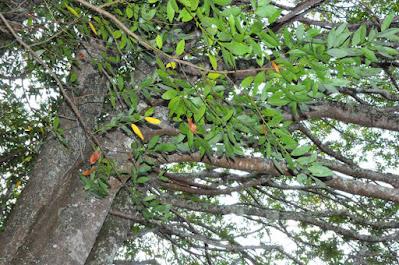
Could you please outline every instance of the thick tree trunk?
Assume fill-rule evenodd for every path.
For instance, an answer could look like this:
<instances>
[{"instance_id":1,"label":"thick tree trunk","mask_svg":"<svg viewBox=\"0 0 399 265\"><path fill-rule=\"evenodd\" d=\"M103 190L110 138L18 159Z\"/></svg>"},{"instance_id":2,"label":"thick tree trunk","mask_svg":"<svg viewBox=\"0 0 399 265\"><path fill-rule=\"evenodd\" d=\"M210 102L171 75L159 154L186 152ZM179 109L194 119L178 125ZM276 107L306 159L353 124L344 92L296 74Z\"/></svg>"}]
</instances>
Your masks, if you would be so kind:
<instances>
[{"instance_id":1,"label":"thick tree trunk","mask_svg":"<svg viewBox=\"0 0 399 265\"><path fill-rule=\"evenodd\" d=\"M20 197L7 222L5 230L0 236L0 265L11 264L52 264L111 264L118 247L122 244L128 234L131 221L123 220L119 217L111 216L107 217L116 195L125 182L112 177L109 180L110 187L108 196L103 199L97 198L85 191L79 179L80 171L84 166L93 149L90 140L68 105L64 102L60 107L59 114L65 139L68 143L66 147L58 140L53 137L46 140L39 154L28 183ZM93 128L96 120L101 114L104 96L107 90L106 81L90 63L82 62L78 70L78 86L70 91L70 96L74 101L79 110L81 118L88 128ZM106 135L101 141L101 146L105 151L108 158L114 160L116 165L127 162L131 139L117 130ZM153 67L142 62L137 72L133 73L135 80L141 80L153 71ZM120 210L128 206L128 195L126 191L121 191L113 206ZM99 58L101 46L91 43L88 47L90 56ZM82 50L85 61L90 57L86 51ZM103 256L104 251L108 251L107 256ZM139 108L148 106L143 103ZM107 242L112 236L113 240Z\"/></svg>"},{"instance_id":2,"label":"thick tree trunk","mask_svg":"<svg viewBox=\"0 0 399 265\"><path fill-rule=\"evenodd\" d=\"M112 215L108 215L99 234L88 258L85 264L88 265L107 265L112 264L119 248L120 248L128 236L132 222L131 220ZM117 195L112 206L112 209L116 209L122 211L132 211L131 207L132 205L130 199L130 192L122 188Z\"/></svg>"},{"instance_id":3,"label":"thick tree trunk","mask_svg":"<svg viewBox=\"0 0 399 265\"><path fill-rule=\"evenodd\" d=\"M101 200L93 197L84 191L79 179L79 171L92 150L91 146L86 134L67 104L63 103L60 108L59 113L61 120L60 126L64 131L65 139L68 143L66 147L58 140L53 137L46 140L39 154L28 183L9 218L4 232L0 236L0 264L84 264L111 206L113 198L120 187L120 182L115 179L110 180L111 185L110 194L107 198ZM82 62L78 70L78 77L79 85L70 90L70 94L79 110L82 119L89 128L93 128L96 119L101 113L103 99L106 91L106 81L100 76L95 68L88 63ZM93 50L97 55L99 50Z\"/></svg>"}]
</instances>

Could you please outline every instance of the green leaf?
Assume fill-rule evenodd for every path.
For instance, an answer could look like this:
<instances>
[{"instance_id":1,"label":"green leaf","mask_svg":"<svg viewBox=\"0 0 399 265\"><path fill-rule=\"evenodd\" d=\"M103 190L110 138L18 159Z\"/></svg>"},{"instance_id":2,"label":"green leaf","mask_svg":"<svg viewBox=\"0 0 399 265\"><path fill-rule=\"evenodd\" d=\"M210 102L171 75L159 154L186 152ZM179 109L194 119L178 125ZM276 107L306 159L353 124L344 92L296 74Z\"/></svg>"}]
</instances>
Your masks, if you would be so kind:
<instances>
[{"instance_id":1,"label":"green leaf","mask_svg":"<svg viewBox=\"0 0 399 265\"><path fill-rule=\"evenodd\" d=\"M214 0L214 2L213 0L214 4L218 5L225 6L230 4L232 0Z\"/></svg>"},{"instance_id":2,"label":"green leaf","mask_svg":"<svg viewBox=\"0 0 399 265\"><path fill-rule=\"evenodd\" d=\"M381 26L381 31L386 31L384 30L388 29L392 22L394 17L394 13L390 13L384 20Z\"/></svg>"},{"instance_id":3,"label":"green leaf","mask_svg":"<svg viewBox=\"0 0 399 265\"><path fill-rule=\"evenodd\" d=\"M248 88L251 84L253 82L254 78L253 76L247 76L247 77L243 79L241 83L241 87L246 88Z\"/></svg>"},{"instance_id":4,"label":"green leaf","mask_svg":"<svg viewBox=\"0 0 399 265\"><path fill-rule=\"evenodd\" d=\"M150 180L149 177L145 176L143 177L139 177L136 181L136 183L141 184L143 184L149 181Z\"/></svg>"},{"instance_id":5,"label":"green leaf","mask_svg":"<svg viewBox=\"0 0 399 265\"><path fill-rule=\"evenodd\" d=\"M157 35L156 39L155 39L157 47L160 49L162 49L163 43L162 36L158 35Z\"/></svg>"},{"instance_id":6,"label":"green leaf","mask_svg":"<svg viewBox=\"0 0 399 265\"><path fill-rule=\"evenodd\" d=\"M302 145L304 146L299 146L291 152L291 155L294 156L301 156L308 152L310 150L311 146L309 145Z\"/></svg>"},{"instance_id":7,"label":"green leaf","mask_svg":"<svg viewBox=\"0 0 399 265\"><path fill-rule=\"evenodd\" d=\"M275 106L283 106L288 104L289 102L290 101L286 99L281 91L279 91L275 93L268 99L268 103Z\"/></svg>"},{"instance_id":8,"label":"green leaf","mask_svg":"<svg viewBox=\"0 0 399 265\"><path fill-rule=\"evenodd\" d=\"M378 61L378 60L374 52L371 50L367 48L362 48L361 51L362 51L364 56L369 60L373 62Z\"/></svg>"},{"instance_id":9,"label":"green leaf","mask_svg":"<svg viewBox=\"0 0 399 265\"><path fill-rule=\"evenodd\" d=\"M301 173L297 175L297 181L300 183L305 185L306 184L308 179L307 175L306 175L302 173Z\"/></svg>"},{"instance_id":10,"label":"green leaf","mask_svg":"<svg viewBox=\"0 0 399 265\"><path fill-rule=\"evenodd\" d=\"M167 16L170 23L172 23L175 15L175 10L174 10L172 2L174 0L169 0L167 4Z\"/></svg>"},{"instance_id":11,"label":"green leaf","mask_svg":"<svg viewBox=\"0 0 399 265\"><path fill-rule=\"evenodd\" d=\"M192 4L190 0L177 0L184 5L184 6L189 7L191 8Z\"/></svg>"},{"instance_id":12,"label":"green leaf","mask_svg":"<svg viewBox=\"0 0 399 265\"><path fill-rule=\"evenodd\" d=\"M160 152L171 152L176 150L176 145L168 143L162 143L157 146L156 145L155 151Z\"/></svg>"},{"instance_id":13,"label":"green leaf","mask_svg":"<svg viewBox=\"0 0 399 265\"><path fill-rule=\"evenodd\" d=\"M262 5L264 6L260 6L256 9L255 14L261 17L269 18L268 19L270 24L274 22L280 14L281 12L280 10L271 5Z\"/></svg>"},{"instance_id":14,"label":"green leaf","mask_svg":"<svg viewBox=\"0 0 399 265\"><path fill-rule=\"evenodd\" d=\"M163 99L168 100L175 98L178 94L178 92L176 90L172 89L168 90L162 95L162 97Z\"/></svg>"},{"instance_id":15,"label":"green leaf","mask_svg":"<svg viewBox=\"0 0 399 265\"><path fill-rule=\"evenodd\" d=\"M59 118L57 115L53 120L53 125L54 129L55 129L59 128L60 122Z\"/></svg>"},{"instance_id":16,"label":"green leaf","mask_svg":"<svg viewBox=\"0 0 399 265\"><path fill-rule=\"evenodd\" d=\"M185 40L183 39L179 41L176 47L176 52L175 52L178 57L180 55L183 54L185 47Z\"/></svg>"},{"instance_id":17,"label":"green leaf","mask_svg":"<svg viewBox=\"0 0 399 265\"><path fill-rule=\"evenodd\" d=\"M160 138L160 136L159 135L155 135L157 136L152 137L150 141L148 142L147 147L149 149L153 149L158 142Z\"/></svg>"},{"instance_id":18,"label":"green leaf","mask_svg":"<svg viewBox=\"0 0 399 265\"><path fill-rule=\"evenodd\" d=\"M241 56L246 54L250 52L251 51L250 47L245 44L239 42L233 41L229 43L224 43L223 46L225 47L229 50L234 54Z\"/></svg>"},{"instance_id":19,"label":"green leaf","mask_svg":"<svg viewBox=\"0 0 399 265\"><path fill-rule=\"evenodd\" d=\"M191 10L193 10L193 11L197 9L199 2L199 0L190 0L191 4Z\"/></svg>"},{"instance_id":20,"label":"green leaf","mask_svg":"<svg viewBox=\"0 0 399 265\"><path fill-rule=\"evenodd\" d=\"M354 48L332 48L334 49L329 49L327 52L329 55L338 59L350 56L358 56L362 54L360 49Z\"/></svg>"},{"instance_id":21,"label":"green leaf","mask_svg":"<svg viewBox=\"0 0 399 265\"><path fill-rule=\"evenodd\" d=\"M324 166L317 163L315 163L307 169L311 172L313 176L320 177L325 177L332 176L333 174L333 172L328 168Z\"/></svg>"},{"instance_id":22,"label":"green leaf","mask_svg":"<svg viewBox=\"0 0 399 265\"><path fill-rule=\"evenodd\" d=\"M122 32L119 30L117 30L113 32L113 36L115 39L119 39L122 35Z\"/></svg>"},{"instance_id":23,"label":"green leaf","mask_svg":"<svg viewBox=\"0 0 399 265\"><path fill-rule=\"evenodd\" d=\"M153 194L148 196L147 196L142 200L146 202L149 201L154 200L156 197L157 196Z\"/></svg>"},{"instance_id":24,"label":"green leaf","mask_svg":"<svg viewBox=\"0 0 399 265\"><path fill-rule=\"evenodd\" d=\"M129 19L133 17L134 13L132 8L129 6L126 8L126 15Z\"/></svg>"},{"instance_id":25,"label":"green leaf","mask_svg":"<svg viewBox=\"0 0 399 265\"><path fill-rule=\"evenodd\" d=\"M193 14L186 9L182 9L184 10L181 10L179 18L181 18L182 23L183 22L187 22L192 20L195 14Z\"/></svg>"},{"instance_id":26,"label":"green leaf","mask_svg":"<svg viewBox=\"0 0 399 265\"><path fill-rule=\"evenodd\" d=\"M70 82L72 83L76 81L78 76L77 77L77 73L74 71L73 71L70 76Z\"/></svg>"},{"instance_id":27,"label":"green leaf","mask_svg":"<svg viewBox=\"0 0 399 265\"><path fill-rule=\"evenodd\" d=\"M365 25L363 23L363 25L359 27L359 28L354 34L352 38L352 44L355 46L363 42L365 39L367 33L367 29Z\"/></svg>"},{"instance_id":28,"label":"green leaf","mask_svg":"<svg viewBox=\"0 0 399 265\"><path fill-rule=\"evenodd\" d=\"M140 165L139 169L139 173L142 174L144 174L152 170L152 167L146 164L141 164L143 165Z\"/></svg>"},{"instance_id":29,"label":"green leaf","mask_svg":"<svg viewBox=\"0 0 399 265\"><path fill-rule=\"evenodd\" d=\"M220 77L220 74L219 73L211 72L208 74L208 78L212 80L215 80Z\"/></svg>"},{"instance_id":30,"label":"green leaf","mask_svg":"<svg viewBox=\"0 0 399 265\"><path fill-rule=\"evenodd\" d=\"M209 59L212 67L214 70L217 70L217 62L216 57L211 54L208 54Z\"/></svg>"},{"instance_id":31,"label":"green leaf","mask_svg":"<svg viewBox=\"0 0 399 265\"><path fill-rule=\"evenodd\" d=\"M223 122L225 123L229 121L233 115L234 113L234 109L229 109L225 115L222 119Z\"/></svg>"},{"instance_id":32,"label":"green leaf","mask_svg":"<svg viewBox=\"0 0 399 265\"><path fill-rule=\"evenodd\" d=\"M66 4L65 5L66 7L71 14L77 17L80 17L79 13L73 8L70 6Z\"/></svg>"}]
</instances>

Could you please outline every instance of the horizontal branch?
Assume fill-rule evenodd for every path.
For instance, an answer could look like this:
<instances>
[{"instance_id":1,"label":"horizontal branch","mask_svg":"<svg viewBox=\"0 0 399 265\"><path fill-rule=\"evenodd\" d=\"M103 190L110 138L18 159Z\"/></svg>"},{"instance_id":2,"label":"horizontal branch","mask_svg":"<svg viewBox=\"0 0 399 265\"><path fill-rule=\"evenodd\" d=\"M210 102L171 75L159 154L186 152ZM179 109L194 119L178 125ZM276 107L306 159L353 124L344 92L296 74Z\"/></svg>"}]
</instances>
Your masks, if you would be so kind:
<instances>
[{"instance_id":1,"label":"horizontal branch","mask_svg":"<svg viewBox=\"0 0 399 265\"><path fill-rule=\"evenodd\" d=\"M197 151L197 153L187 154L174 154L164 157L159 157L158 160L161 164L173 163L186 162L200 162L223 168L240 170L250 172L259 172L272 175L277 176L281 175L271 160L266 160L262 158L252 157L239 157L231 159L225 157L207 156L202 157ZM286 169L283 170L287 171Z\"/></svg>"},{"instance_id":2,"label":"horizontal branch","mask_svg":"<svg viewBox=\"0 0 399 265\"><path fill-rule=\"evenodd\" d=\"M356 178L363 178L375 181L379 181L391 184L394 188L399 188L399 175L394 174L390 173L383 173L361 168L355 165L346 165L341 163L326 159L321 159L322 163L327 166L331 169Z\"/></svg>"},{"instance_id":3,"label":"horizontal branch","mask_svg":"<svg viewBox=\"0 0 399 265\"><path fill-rule=\"evenodd\" d=\"M353 180L348 180L341 178L334 178L326 183L328 186L348 193L353 194L377 198L385 200L393 201L394 202L399 203L399 189L391 188L373 184L365 183L359 181Z\"/></svg>"},{"instance_id":4,"label":"horizontal branch","mask_svg":"<svg viewBox=\"0 0 399 265\"><path fill-rule=\"evenodd\" d=\"M346 123L350 123L363 126L390 130L393 131L399 131L399 115L395 113L389 112L367 105L348 104L337 102L321 102L309 106L309 111L301 113L299 117L300 120L316 118L328 118L340 121ZM294 119L293 114L285 113L285 119Z\"/></svg>"},{"instance_id":5,"label":"horizontal branch","mask_svg":"<svg viewBox=\"0 0 399 265\"><path fill-rule=\"evenodd\" d=\"M280 165L281 173L274 165L273 161L265 159L253 157L237 157L233 159L229 159L225 157L219 157L207 156L201 157L200 153L194 153L192 154L174 154L164 157L160 157L158 160L159 163L164 164L178 162L201 162L215 166L230 169L234 169L249 172L255 172L267 174L272 176L291 175L284 163ZM350 193L356 195L360 195L375 198L397 202L399 202L399 190L397 189L385 187L374 184L366 184L360 181L354 180L346 180L334 174L333 179L325 182L326 185L332 188Z\"/></svg>"}]
</instances>

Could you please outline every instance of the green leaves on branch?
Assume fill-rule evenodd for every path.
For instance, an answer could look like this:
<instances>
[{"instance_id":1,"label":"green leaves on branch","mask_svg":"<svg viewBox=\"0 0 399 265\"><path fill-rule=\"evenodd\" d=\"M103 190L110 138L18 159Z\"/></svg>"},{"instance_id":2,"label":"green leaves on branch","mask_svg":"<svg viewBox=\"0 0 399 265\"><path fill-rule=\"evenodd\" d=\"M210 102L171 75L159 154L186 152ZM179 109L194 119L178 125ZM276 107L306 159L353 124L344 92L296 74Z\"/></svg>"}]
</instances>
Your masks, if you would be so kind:
<instances>
[{"instance_id":1,"label":"green leaves on branch","mask_svg":"<svg viewBox=\"0 0 399 265\"><path fill-rule=\"evenodd\" d=\"M328 177L333 175L332 171L328 168L318 163L314 163L313 165L308 168L308 169L313 176L318 177Z\"/></svg>"},{"instance_id":2,"label":"green leaves on branch","mask_svg":"<svg viewBox=\"0 0 399 265\"><path fill-rule=\"evenodd\" d=\"M248 46L246 44L234 41L233 41L229 43L223 43L223 46L227 48L229 50L234 54L237 55L242 56L251 52L251 48Z\"/></svg>"},{"instance_id":3,"label":"green leaves on branch","mask_svg":"<svg viewBox=\"0 0 399 265\"><path fill-rule=\"evenodd\" d=\"M182 55L185 49L185 40L183 39L179 41L176 47L176 51L175 52L177 56L178 56Z\"/></svg>"}]
</instances>

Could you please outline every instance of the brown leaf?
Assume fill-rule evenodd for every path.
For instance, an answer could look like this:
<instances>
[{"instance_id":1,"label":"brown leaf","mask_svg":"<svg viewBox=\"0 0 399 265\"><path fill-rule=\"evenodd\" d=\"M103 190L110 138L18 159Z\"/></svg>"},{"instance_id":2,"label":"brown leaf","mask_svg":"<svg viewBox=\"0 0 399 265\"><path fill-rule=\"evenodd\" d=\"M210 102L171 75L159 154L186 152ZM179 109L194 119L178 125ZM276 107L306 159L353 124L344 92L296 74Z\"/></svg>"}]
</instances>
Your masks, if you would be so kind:
<instances>
[{"instance_id":1,"label":"brown leaf","mask_svg":"<svg viewBox=\"0 0 399 265\"><path fill-rule=\"evenodd\" d=\"M188 126L190 131L194 134L197 132L197 127L195 123L193 122L191 118L188 118Z\"/></svg>"}]
</instances>

